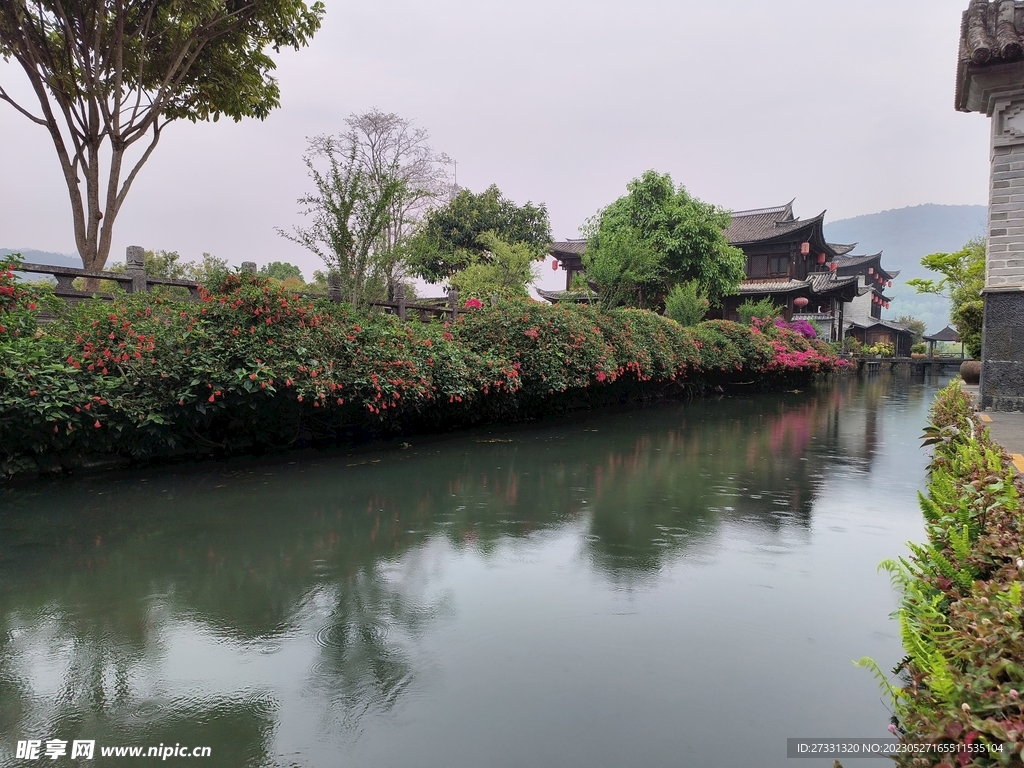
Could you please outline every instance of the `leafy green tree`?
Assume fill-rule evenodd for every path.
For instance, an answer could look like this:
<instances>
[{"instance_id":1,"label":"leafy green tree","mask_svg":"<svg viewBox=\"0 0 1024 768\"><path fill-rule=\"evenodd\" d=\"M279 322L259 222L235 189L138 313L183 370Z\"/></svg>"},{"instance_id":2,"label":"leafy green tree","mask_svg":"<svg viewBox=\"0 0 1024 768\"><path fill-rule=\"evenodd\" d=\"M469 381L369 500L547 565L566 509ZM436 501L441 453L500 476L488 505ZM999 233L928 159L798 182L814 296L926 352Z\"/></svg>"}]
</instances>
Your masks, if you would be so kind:
<instances>
[{"instance_id":1,"label":"leafy green tree","mask_svg":"<svg viewBox=\"0 0 1024 768\"><path fill-rule=\"evenodd\" d=\"M292 232L277 229L280 235L308 249L320 257L332 272L341 277L342 293L355 308L365 308L369 302L386 297L389 262L381 258L380 241L389 225L392 206L405 187L405 181L393 177L383 182L373 179L359 157L360 148L355 135L318 136L311 139L304 160L318 192L300 198L304 214L313 218L309 227L294 227Z\"/></svg>"},{"instance_id":2,"label":"leafy green tree","mask_svg":"<svg viewBox=\"0 0 1024 768\"><path fill-rule=\"evenodd\" d=\"M491 255L479 237L486 232L492 232L503 241L511 245L521 244L527 246L536 259L544 258L552 241L547 209L543 204L536 206L529 202L520 206L504 197L496 185L492 185L482 193L476 194L467 189L460 190L448 203L427 213L422 227L410 243L409 267L429 282L438 282L480 260L487 261Z\"/></svg>"},{"instance_id":3,"label":"leafy green tree","mask_svg":"<svg viewBox=\"0 0 1024 768\"><path fill-rule=\"evenodd\" d=\"M951 300L951 322L956 326L968 354L975 358L981 358L981 347L984 303L981 295L985 282L985 264L986 244L984 238L979 237L968 241L960 251L949 253L933 253L921 259L922 266L943 276L938 280L915 278L906 282L919 292L945 296Z\"/></svg>"},{"instance_id":4,"label":"leafy green tree","mask_svg":"<svg viewBox=\"0 0 1024 768\"><path fill-rule=\"evenodd\" d=\"M227 116L237 121L245 117L265 118L280 102L270 50L304 47L320 25L325 6L319 1L309 6L302 0L244 0L240 2L141 0L4 0L0 5L0 57L20 63L38 103L37 111L17 101L8 89L0 84L0 98L50 133L70 197L76 243L85 269L102 270L108 258L114 222L142 165L149 159L167 123L184 118L194 122Z\"/></svg>"},{"instance_id":5,"label":"leafy green tree","mask_svg":"<svg viewBox=\"0 0 1024 768\"><path fill-rule=\"evenodd\" d=\"M228 262L209 253L204 252L200 261L187 262L184 266L185 279L193 280L205 286L213 286L223 281L232 271Z\"/></svg>"},{"instance_id":6,"label":"leafy green tree","mask_svg":"<svg viewBox=\"0 0 1024 768\"><path fill-rule=\"evenodd\" d=\"M485 232L479 236L480 244L485 247L488 255L486 259L475 256L472 264L449 278L450 284L459 290L461 297L484 299L494 296L501 298L526 297L528 293L527 286L534 281L533 266L536 252L526 243L509 244L492 232Z\"/></svg>"},{"instance_id":7,"label":"leafy green tree","mask_svg":"<svg viewBox=\"0 0 1024 768\"><path fill-rule=\"evenodd\" d=\"M452 191L447 170L452 161L446 154L435 152L430 145L427 131L414 125L412 121L393 114L374 109L362 114L353 114L346 121L349 128L347 135L349 141L357 150L357 158L370 187L379 193L398 182L397 190L391 199L385 226L374 248L374 258L386 280L388 299L394 298L395 287L403 283L407 297L411 295L412 285L406 280L408 268L409 240L428 209Z\"/></svg>"},{"instance_id":8,"label":"leafy green tree","mask_svg":"<svg viewBox=\"0 0 1024 768\"><path fill-rule=\"evenodd\" d=\"M897 318L897 322L908 328L913 334L912 344L916 345L922 342L927 327L925 322L909 315L902 315Z\"/></svg>"},{"instance_id":9,"label":"leafy green tree","mask_svg":"<svg viewBox=\"0 0 1024 768\"><path fill-rule=\"evenodd\" d=\"M259 274L268 277L284 282L290 278L296 278L301 282L305 282L301 271L298 266L285 262L275 261L262 266L259 270Z\"/></svg>"},{"instance_id":10,"label":"leafy green tree","mask_svg":"<svg viewBox=\"0 0 1024 768\"><path fill-rule=\"evenodd\" d=\"M628 193L598 213L587 223L588 244L583 260L590 280L596 283L599 294L624 294L624 302L642 307L660 306L673 284L695 280L711 303L718 304L723 296L732 294L744 276L745 260L742 251L727 244L724 232L730 222L730 213L693 197L682 186L676 187L669 174L660 175L652 169L628 184Z\"/></svg>"},{"instance_id":11,"label":"leafy green tree","mask_svg":"<svg viewBox=\"0 0 1024 768\"><path fill-rule=\"evenodd\" d=\"M710 306L710 302L701 292L699 283L695 280L674 285L666 298L666 303L665 315L686 327L693 326L703 321Z\"/></svg>"}]
</instances>

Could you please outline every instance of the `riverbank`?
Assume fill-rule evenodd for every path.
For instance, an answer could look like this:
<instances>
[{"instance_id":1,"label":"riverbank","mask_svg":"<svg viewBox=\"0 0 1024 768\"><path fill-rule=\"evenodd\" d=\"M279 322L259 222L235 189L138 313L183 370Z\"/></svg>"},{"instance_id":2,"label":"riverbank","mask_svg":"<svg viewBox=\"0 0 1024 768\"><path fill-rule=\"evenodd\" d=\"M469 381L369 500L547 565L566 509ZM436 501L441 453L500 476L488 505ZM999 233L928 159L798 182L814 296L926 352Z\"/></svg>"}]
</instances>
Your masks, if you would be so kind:
<instances>
[{"instance_id":1,"label":"riverbank","mask_svg":"<svg viewBox=\"0 0 1024 768\"><path fill-rule=\"evenodd\" d=\"M924 545L910 544L911 556L884 563L904 595L898 616L906 657L895 670L903 686L886 688L894 700L901 738L908 743L937 745L935 753L900 756L898 766L980 766L1020 764L1024 735L1024 643L1021 575L1024 570L1024 539L1020 479L1003 447L993 440L989 430L973 409L973 402L957 381L940 392L933 407L926 441L934 447L927 497L920 498L929 540Z\"/></svg>"},{"instance_id":2,"label":"riverbank","mask_svg":"<svg viewBox=\"0 0 1024 768\"><path fill-rule=\"evenodd\" d=\"M612 403L693 395L712 388L741 385L761 388L791 386L844 365L829 348L788 329L713 321L689 329L651 312L511 301L464 311L455 323L405 323L392 316L365 314L280 291L258 277L234 276L196 302L179 302L149 295L123 296L110 303L94 301L68 307L44 293L15 283L11 268L0 269L0 477L64 473L97 466L249 453L352 442L375 436L447 430L475 424L513 422ZM37 314L44 309L57 313L56 321L40 326Z\"/></svg>"}]
</instances>

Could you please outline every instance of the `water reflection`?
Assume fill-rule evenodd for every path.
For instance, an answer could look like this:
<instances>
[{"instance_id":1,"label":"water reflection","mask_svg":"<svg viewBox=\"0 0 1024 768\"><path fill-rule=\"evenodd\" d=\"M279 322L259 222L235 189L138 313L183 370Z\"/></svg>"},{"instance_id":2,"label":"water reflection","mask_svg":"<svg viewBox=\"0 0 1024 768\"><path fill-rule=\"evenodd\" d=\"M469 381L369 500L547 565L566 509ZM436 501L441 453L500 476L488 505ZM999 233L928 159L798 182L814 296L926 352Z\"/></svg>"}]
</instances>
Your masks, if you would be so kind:
<instances>
[{"instance_id":1,"label":"water reflection","mask_svg":"<svg viewBox=\"0 0 1024 768\"><path fill-rule=\"evenodd\" d=\"M215 745L224 765L291 764L275 747L285 688L313 702L318 731L356 740L366 720L389 712L431 672L420 639L457 620L451 595L436 586L453 552L472 551L493 558L510 541L529 546L549 534L571 534L590 569L606 584L642 585L679 560L713 557L722 525L746 527L771 543L785 536L806 537L823 484L837 468L867 476L877 450L884 409L924 399L925 389L876 380L865 385L846 380L816 392L701 402L432 442L405 451L189 474L156 474L134 480L92 480L2 493L0 500L0 730L7 745L17 738L84 735L112 744L174 743L185 732L194 743Z\"/></svg>"}]
</instances>

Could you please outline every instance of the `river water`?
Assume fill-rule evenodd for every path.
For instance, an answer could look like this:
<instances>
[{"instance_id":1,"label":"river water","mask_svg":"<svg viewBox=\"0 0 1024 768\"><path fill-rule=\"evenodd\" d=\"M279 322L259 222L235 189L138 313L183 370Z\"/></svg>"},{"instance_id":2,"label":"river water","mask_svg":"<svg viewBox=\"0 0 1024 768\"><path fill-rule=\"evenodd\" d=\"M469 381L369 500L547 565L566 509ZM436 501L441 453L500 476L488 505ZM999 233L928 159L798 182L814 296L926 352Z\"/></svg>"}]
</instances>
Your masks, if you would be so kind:
<instances>
[{"instance_id":1,"label":"river water","mask_svg":"<svg viewBox=\"0 0 1024 768\"><path fill-rule=\"evenodd\" d=\"M380 451L183 470L167 469L114 479L102 476L0 492L0 765L157 765L158 759L101 758L101 746L209 746L209 759L170 757L167 764L221 766L341 766L408 767L831 766L831 759L787 760L786 737L886 737L889 713L870 674L850 662L867 654L889 668L902 656L896 623L888 618L898 599L877 564L924 534L915 494L924 484L926 458L917 441L937 384L885 377L844 380L812 391L708 400L426 439ZM95 760L18 760L16 743L33 740L95 740ZM854 766L889 765L887 760L858 760Z\"/></svg>"}]
</instances>

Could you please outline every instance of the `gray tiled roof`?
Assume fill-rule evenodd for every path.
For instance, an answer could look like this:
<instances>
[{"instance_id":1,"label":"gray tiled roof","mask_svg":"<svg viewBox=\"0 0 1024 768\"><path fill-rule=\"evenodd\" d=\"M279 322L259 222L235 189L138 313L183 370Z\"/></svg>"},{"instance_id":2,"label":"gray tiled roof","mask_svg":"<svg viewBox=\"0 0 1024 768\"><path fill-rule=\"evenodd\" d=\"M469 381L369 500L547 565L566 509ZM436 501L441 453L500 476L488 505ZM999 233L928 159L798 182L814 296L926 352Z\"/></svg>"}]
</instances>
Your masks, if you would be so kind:
<instances>
[{"instance_id":1,"label":"gray tiled roof","mask_svg":"<svg viewBox=\"0 0 1024 768\"><path fill-rule=\"evenodd\" d=\"M857 277L838 277L831 272L823 272L810 274L805 281L784 278L774 279L748 279L740 283L737 290L742 294L772 294L789 293L806 290L813 294L827 294L855 284Z\"/></svg>"},{"instance_id":2,"label":"gray tiled roof","mask_svg":"<svg viewBox=\"0 0 1024 768\"><path fill-rule=\"evenodd\" d=\"M950 342L960 342L961 338L958 332L954 329L947 325L944 329L933 335L925 335L923 338L927 341Z\"/></svg>"},{"instance_id":3,"label":"gray tiled roof","mask_svg":"<svg viewBox=\"0 0 1024 768\"><path fill-rule=\"evenodd\" d=\"M553 291L535 288L536 293L542 298L552 303L556 303L564 301L579 303L588 303L596 298L596 294L588 294L584 292L558 291Z\"/></svg>"},{"instance_id":4,"label":"gray tiled roof","mask_svg":"<svg viewBox=\"0 0 1024 768\"><path fill-rule=\"evenodd\" d=\"M837 256L844 256L854 249L858 243L848 244L840 244L828 243L829 246Z\"/></svg>"},{"instance_id":5,"label":"gray tiled roof","mask_svg":"<svg viewBox=\"0 0 1024 768\"><path fill-rule=\"evenodd\" d=\"M770 208L733 212L731 222L725 233L726 239L730 244L735 245L766 241L809 227L823 220L824 212L814 218L803 220L793 218L792 201L787 205Z\"/></svg>"},{"instance_id":6,"label":"gray tiled roof","mask_svg":"<svg viewBox=\"0 0 1024 768\"><path fill-rule=\"evenodd\" d=\"M739 293L749 293L753 294L762 293L785 293L807 289L809 286L808 282L784 278L784 279L767 280L761 279L745 280L739 284L738 289Z\"/></svg>"},{"instance_id":7,"label":"gray tiled roof","mask_svg":"<svg viewBox=\"0 0 1024 768\"><path fill-rule=\"evenodd\" d=\"M564 254L567 255L581 255L585 250L587 241L584 237L583 239L570 239L563 241L554 242L550 247L551 254L556 255Z\"/></svg>"},{"instance_id":8,"label":"gray tiled roof","mask_svg":"<svg viewBox=\"0 0 1024 768\"><path fill-rule=\"evenodd\" d=\"M962 17L956 84L955 105L958 110L967 111L967 82L972 72L978 69L1021 60L1024 56L1022 37L1024 30L1024 4L1018 0L971 0Z\"/></svg>"},{"instance_id":9,"label":"gray tiled roof","mask_svg":"<svg viewBox=\"0 0 1024 768\"><path fill-rule=\"evenodd\" d=\"M878 319L867 323L863 323L854 321L849 324L852 326L865 329L880 325L891 329L904 332L913 333L912 329L905 324L890 320Z\"/></svg>"},{"instance_id":10,"label":"gray tiled roof","mask_svg":"<svg viewBox=\"0 0 1024 768\"><path fill-rule=\"evenodd\" d=\"M812 273L807 277L812 289L816 293L826 293L850 285L856 284L857 280L857 276L840 277L829 271L830 272Z\"/></svg>"}]
</instances>

